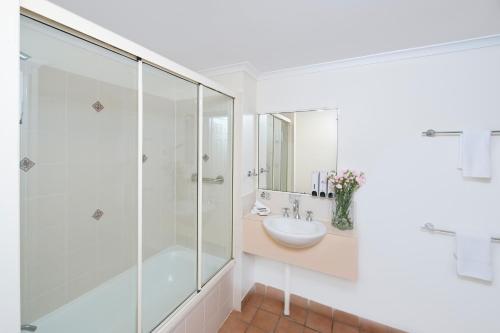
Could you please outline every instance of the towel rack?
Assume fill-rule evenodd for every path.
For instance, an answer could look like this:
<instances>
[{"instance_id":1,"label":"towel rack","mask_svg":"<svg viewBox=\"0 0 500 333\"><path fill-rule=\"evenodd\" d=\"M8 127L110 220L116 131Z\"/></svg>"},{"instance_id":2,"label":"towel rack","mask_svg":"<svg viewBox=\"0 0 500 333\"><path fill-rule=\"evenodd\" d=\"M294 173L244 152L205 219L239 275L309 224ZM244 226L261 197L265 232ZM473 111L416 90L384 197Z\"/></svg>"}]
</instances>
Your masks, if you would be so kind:
<instances>
[{"instance_id":1,"label":"towel rack","mask_svg":"<svg viewBox=\"0 0 500 333\"><path fill-rule=\"evenodd\" d=\"M452 236L457 234L453 231L435 228L433 224L431 223L425 223L421 228L422 231L426 231L432 233L438 233ZM493 237L491 238L492 242L500 242L500 238L498 237Z\"/></svg>"},{"instance_id":2,"label":"towel rack","mask_svg":"<svg viewBox=\"0 0 500 333\"><path fill-rule=\"evenodd\" d=\"M224 177L220 175L214 178L203 177L202 180L203 183L216 184L223 184L224 182ZM197 174L192 174L191 179L193 182L197 182Z\"/></svg>"},{"instance_id":3,"label":"towel rack","mask_svg":"<svg viewBox=\"0 0 500 333\"><path fill-rule=\"evenodd\" d=\"M457 136L462 134L464 132L460 131L436 131L432 129L428 129L428 130L421 132L422 136L430 137L441 136ZM491 135L494 136L499 136L500 134L500 130L493 130L495 131L491 131Z\"/></svg>"}]
</instances>

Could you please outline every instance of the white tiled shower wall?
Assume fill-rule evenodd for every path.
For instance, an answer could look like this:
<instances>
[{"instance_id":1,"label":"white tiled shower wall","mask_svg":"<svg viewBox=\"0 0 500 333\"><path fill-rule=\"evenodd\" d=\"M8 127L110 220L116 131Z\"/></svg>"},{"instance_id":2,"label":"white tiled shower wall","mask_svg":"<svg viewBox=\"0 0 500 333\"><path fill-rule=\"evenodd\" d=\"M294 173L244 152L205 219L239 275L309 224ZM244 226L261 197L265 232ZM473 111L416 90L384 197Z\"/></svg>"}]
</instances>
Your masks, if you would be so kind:
<instances>
[{"instance_id":1,"label":"white tiled shower wall","mask_svg":"<svg viewBox=\"0 0 500 333\"><path fill-rule=\"evenodd\" d=\"M143 168L143 258L145 259L175 244L196 249L196 206L197 202L196 189L196 182L192 182L191 175L197 171L197 163L196 134L189 132L196 129L196 99L186 99L182 101L177 101L163 97L144 94L144 133L143 152L146 157Z\"/></svg>"},{"instance_id":2,"label":"white tiled shower wall","mask_svg":"<svg viewBox=\"0 0 500 333\"><path fill-rule=\"evenodd\" d=\"M22 129L21 152L36 164L27 172L21 171L22 232L22 277L23 319L30 322L89 290L136 263L137 228L136 223L136 159L137 95L134 91L48 67L44 66L32 71L30 86L31 94L27 102L31 105L24 109ZM105 106L103 111L97 112L91 107L98 100ZM98 208L105 213L99 221L91 217Z\"/></svg>"}]
</instances>

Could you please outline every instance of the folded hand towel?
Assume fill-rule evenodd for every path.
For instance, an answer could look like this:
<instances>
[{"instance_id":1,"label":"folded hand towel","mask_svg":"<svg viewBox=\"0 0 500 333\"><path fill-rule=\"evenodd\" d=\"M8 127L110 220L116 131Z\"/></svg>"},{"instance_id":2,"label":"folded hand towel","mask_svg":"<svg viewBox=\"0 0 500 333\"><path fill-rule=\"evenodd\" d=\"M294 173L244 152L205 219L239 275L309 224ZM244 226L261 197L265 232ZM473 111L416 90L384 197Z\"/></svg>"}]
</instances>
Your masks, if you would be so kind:
<instances>
[{"instance_id":1,"label":"folded hand towel","mask_svg":"<svg viewBox=\"0 0 500 333\"><path fill-rule=\"evenodd\" d=\"M492 281L493 277L493 273L491 259L491 238L485 235L470 235L462 233L457 233L456 238L457 273L463 276L470 277L486 281Z\"/></svg>"},{"instance_id":2,"label":"folded hand towel","mask_svg":"<svg viewBox=\"0 0 500 333\"><path fill-rule=\"evenodd\" d=\"M464 177L490 178L491 174L490 167L490 150L491 130L464 130L460 138L459 170L460 168Z\"/></svg>"},{"instance_id":3,"label":"folded hand towel","mask_svg":"<svg viewBox=\"0 0 500 333\"><path fill-rule=\"evenodd\" d=\"M269 215L271 211L270 208L266 206L257 200L254 205L251 211L252 214L257 214L261 216L265 216Z\"/></svg>"}]
</instances>

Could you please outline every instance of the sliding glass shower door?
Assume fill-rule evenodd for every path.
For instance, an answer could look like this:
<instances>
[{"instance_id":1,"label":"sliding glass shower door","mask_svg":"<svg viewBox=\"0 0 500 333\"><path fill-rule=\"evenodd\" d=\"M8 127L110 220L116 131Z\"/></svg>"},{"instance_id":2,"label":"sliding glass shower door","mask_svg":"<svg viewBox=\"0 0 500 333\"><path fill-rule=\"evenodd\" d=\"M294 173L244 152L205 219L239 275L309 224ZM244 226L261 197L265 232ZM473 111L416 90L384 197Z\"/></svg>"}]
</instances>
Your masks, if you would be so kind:
<instances>
[{"instance_id":1,"label":"sliding glass shower door","mask_svg":"<svg viewBox=\"0 0 500 333\"><path fill-rule=\"evenodd\" d=\"M232 257L232 187L233 183L232 176L233 148L232 144L233 132L233 99L223 94L203 86L203 123L202 172L203 176L202 211L202 284L206 283Z\"/></svg>"},{"instance_id":2,"label":"sliding glass shower door","mask_svg":"<svg viewBox=\"0 0 500 333\"><path fill-rule=\"evenodd\" d=\"M142 227L143 231L143 270L142 305L143 331L148 332L162 321L190 295L197 291L196 275L197 271L197 139L198 85L175 76L154 67L144 64L143 69L143 219Z\"/></svg>"},{"instance_id":3,"label":"sliding glass shower door","mask_svg":"<svg viewBox=\"0 0 500 333\"><path fill-rule=\"evenodd\" d=\"M69 29L65 32L48 25L52 23L35 15L37 20L21 16L21 107L19 115L21 149L20 153L21 213L21 294L22 330L40 333L127 333L152 331L218 272L232 258L232 186L233 98L170 73L113 47Z\"/></svg>"},{"instance_id":4,"label":"sliding glass shower door","mask_svg":"<svg viewBox=\"0 0 500 333\"><path fill-rule=\"evenodd\" d=\"M81 332L136 332L137 254L137 155L138 81L137 62L128 58L28 18L21 17L21 70L22 108L20 114L21 152L20 160L21 178L21 249L22 323L26 329L37 327L36 333Z\"/></svg>"}]
</instances>

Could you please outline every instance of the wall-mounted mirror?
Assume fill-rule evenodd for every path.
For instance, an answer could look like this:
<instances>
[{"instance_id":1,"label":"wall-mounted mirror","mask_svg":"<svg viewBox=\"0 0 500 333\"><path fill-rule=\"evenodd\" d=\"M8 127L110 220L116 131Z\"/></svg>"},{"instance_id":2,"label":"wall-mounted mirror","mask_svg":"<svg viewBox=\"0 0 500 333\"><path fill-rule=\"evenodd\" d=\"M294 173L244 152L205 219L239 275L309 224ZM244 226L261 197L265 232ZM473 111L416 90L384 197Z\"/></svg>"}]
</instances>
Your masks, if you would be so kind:
<instances>
[{"instance_id":1,"label":"wall-mounted mirror","mask_svg":"<svg viewBox=\"0 0 500 333\"><path fill-rule=\"evenodd\" d=\"M328 196L328 191L320 192L319 185L322 175L337 168L337 110L321 110L316 110L263 114L258 115L258 189L268 190L305 193L320 196Z\"/></svg>"}]
</instances>

